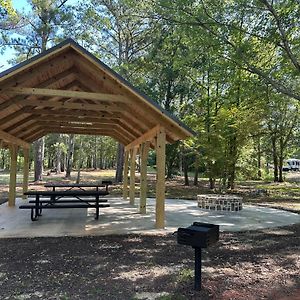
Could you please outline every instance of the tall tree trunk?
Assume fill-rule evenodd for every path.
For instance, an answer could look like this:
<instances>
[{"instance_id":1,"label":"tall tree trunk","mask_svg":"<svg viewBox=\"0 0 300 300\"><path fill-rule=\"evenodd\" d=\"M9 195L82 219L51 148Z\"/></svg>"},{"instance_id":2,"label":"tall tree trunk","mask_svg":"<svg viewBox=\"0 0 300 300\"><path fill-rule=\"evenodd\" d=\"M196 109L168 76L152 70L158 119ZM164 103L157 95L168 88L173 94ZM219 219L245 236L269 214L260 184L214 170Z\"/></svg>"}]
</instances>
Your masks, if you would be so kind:
<instances>
[{"instance_id":1,"label":"tall tree trunk","mask_svg":"<svg viewBox=\"0 0 300 300\"><path fill-rule=\"evenodd\" d=\"M123 178L123 174L124 156L124 148L123 144L119 143L118 145L117 154L117 162L116 171L115 180L117 183L122 182Z\"/></svg>"},{"instance_id":2,"label":"tall tree trunk","mask_svg":"<svg viewBox=\"0 0 300 300\"><path fill-rule=\"evenodd\" d=\"M66 169L66 178L71 178L71 174L73 163L74 147L75 141L74 134L70 134L72 135L69 135L68 152L67 156Z\"/></svg>"},{"instance_id":3,"label":"tall tree trunk","mask_svg":"<svg viewBox=\"0 0 300 300\"><path fill-rule=\"evenodd\" d=\"M276 136L273 135L271 138L272 146L273 166L274 164L274 182L278 182L279 181L278 174L278 157L277 153L276 140L277 140Z\"/></svg>"},{"instance_id":4,"label":"tall tree trunk","mask_svg":"<svg viewBox=\"0 0 300 300\"><path fill-rule=\"evenodd\" d=\"M209 159L207 163L207 171L209 179L209 187L211 190L215 189L215 179L213 175L212 165L212 161Z\"/></svg>"},{"instance_id":5,"label":"tall tree trunk","mask_svg":"<svg viewBox=\"0 0 300 300\"><path fill-rule=\"evenodd\" d=\"M215 178L211 177L209 177L209 187L211 190L215 189Z\"/></svg>"},{"instance_id":6,"label":"tall tree trunk","mask_svg":"<svg viewBox=\"0 0 300 300\"><path fill-rule=\"evenodd\" d=\"M97 136L95 136L94 145L94 156L93 163L93 167L96 171L98 168L98 150L97 143L98 145L97 140Z\"/></svg>"},{"instance_id":7,"label":"tall tree trunk","mask_svg":"<svg viewBox=\"0 0 300 300\"><path fill-rule=\"evenodd\" d=\"M61 147L60 143L61 145L61 134L58 134L58 142L57 140L58 145L56 151L56 155L55 164L56 174L60 174L62 170L61 165L61 160L62 154Z\"/></svg>"},{"instance_id":8,"label":"tall tree trunk","mask_svg":"<svg viewBox=\"0 0 300 300\"><path fill-rule=\"evenodd\" d=\"M282 167L283 169L284 153L284 145L283 140L284 139L280 138L280 142L279 143L280 147L279 152L279 176L278 181L280 182L284 182L283 176L283 172Z\"/></svg>"},{"instance_id":9,"label":"tall tree trunk","mask_svg":"<svg viewBox=\"0 0 300 300\"><path fill-rule=\"evenodd\" d=\"M34 170L35 168L34 177L34 181L42 181L43 179L43 168L44 150L44 137L43 137L34 142L34 148Z\"/></svg>"},{"instance_id":10,"label":"tall tree trunk","mask_svg":"<svg viewBox=\"0 0 300 300\"><path fill-rule=\"evenodd\" d=\"M197 186L198 185L198 181L199 167L199 156L196 152L195 162L193 163L195 164L194 167L195 172L194 177L194 186Z\"/></svg>"},{"instance_id":11,"label":"tall tree trunk","mask_svg":"<svg viewBox=\"0 0 300 300\"><path fill-rule=\"evenodd\" d=\"M183 163L184 179L185 183L184 184L185 186L189 186L189 181L188 170L189 166L188 165L188 161L187 157L183 152Z\"/></svg>"},{"instance_id":12,"label":"tall tree trunk","mask_svg":"<svg viewBox=\"0 0 300 300\"><path fill-rule=\"evenodd\" d=\"M258 137L257 142L257 166L258 170L257 175L260 180L262 178L261 165L261 139L262 138Z\"/></svg>"},{"instance_id":13,"label":"tall tree trunk","mask_svg":"<svg viewBox=\"0 0 300 300\"><path fill-rule=\"evenodd\" d=\"M78 184L80 183L81 177L81 170L83 163L83 161L82 156L79 157L78 168L76 182Z\"/></svg>"},{"instance_id":14,"label":"tall tree trunk","mask_svg":"<svg viewBox=\"0 0 300 300\"><path fill-rule=\"evenodd\" d=\"M230 140L229 150L229 154L228 161L229 159L228 178L228 186L226 186L230 189L234 189L235 185L236 166L237 156L237 140L235 134Z\"/></svg>"}]
</instances>

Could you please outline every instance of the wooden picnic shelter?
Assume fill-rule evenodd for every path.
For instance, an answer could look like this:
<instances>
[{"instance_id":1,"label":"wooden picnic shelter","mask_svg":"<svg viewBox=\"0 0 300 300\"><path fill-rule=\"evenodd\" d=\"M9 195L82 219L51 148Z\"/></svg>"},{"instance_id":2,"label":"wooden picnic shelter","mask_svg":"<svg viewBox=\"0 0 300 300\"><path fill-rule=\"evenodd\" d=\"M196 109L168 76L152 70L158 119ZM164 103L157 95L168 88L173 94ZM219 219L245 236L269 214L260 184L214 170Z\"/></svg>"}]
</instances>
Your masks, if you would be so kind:
<instances>
[{"instance_id":1,"label":"wooden picnic shelter","mask_svg":"<svg viewBox=\"0 0 300 300\"><path fill-rule=\"evenodd\" d=\"M157 181L156 186L156 228L164 228L165 224L165 148L166 144L185 139L193 135L192 131L180 121L134 87L127 81L89 52L72 40L68 39L54 47L5 71L0 74L0 147L10 148L11 161L8 206L15 206L16 189L17 156L19 148L23 149L24 159L23 192L28 191L29 161L29 148L31 143L49 133L60 133L110 136L125 146L124 180L123 185L123 196L126 201L129 197L130 204L134 204L135 198L135 166L137 153L141 158L140 201L140 213L146 213L147 179L147 161L149 149L152 148L156 150Z\"/></svg>"}]
</instances>

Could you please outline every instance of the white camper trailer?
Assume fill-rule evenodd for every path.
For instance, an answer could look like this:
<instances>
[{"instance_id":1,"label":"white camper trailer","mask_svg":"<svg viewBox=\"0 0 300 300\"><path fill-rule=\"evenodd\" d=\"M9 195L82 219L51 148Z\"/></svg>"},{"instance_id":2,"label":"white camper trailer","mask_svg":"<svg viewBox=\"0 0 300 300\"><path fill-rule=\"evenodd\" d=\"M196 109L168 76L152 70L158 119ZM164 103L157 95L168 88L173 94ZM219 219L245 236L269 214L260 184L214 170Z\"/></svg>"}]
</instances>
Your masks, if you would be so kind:
<instances>
[{"instance_id":1,"label":"white camper trailer","mask_svg":"<svg viewBox=\"0 0 300 300\"><path fill-rule=\"evenodd\" d=\"M293 159L289 159L285 161L285 165L283 167L283 171L300 171L300 159L296 159L292 158Z\"/></svg>"}]
</instances>

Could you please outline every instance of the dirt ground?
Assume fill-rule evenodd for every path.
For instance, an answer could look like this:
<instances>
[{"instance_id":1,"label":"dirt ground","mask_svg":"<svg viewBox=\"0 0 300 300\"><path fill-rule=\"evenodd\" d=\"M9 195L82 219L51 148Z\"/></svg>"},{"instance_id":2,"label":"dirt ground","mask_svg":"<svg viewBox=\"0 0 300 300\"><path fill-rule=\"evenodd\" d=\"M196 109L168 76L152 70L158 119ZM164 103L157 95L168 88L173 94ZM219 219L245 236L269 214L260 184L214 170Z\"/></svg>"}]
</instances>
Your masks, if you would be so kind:
<instances>
[{"instance_id":1,"label":"dirt ground","mask_svg":"<svg viewBox=\"0 0 300 300\"><path fill-rule=\"evenodd\" d=\"M283 228L235 233L223 233L216 245L203 252L203 289L199 292L193 291L193 263L194 253L191 247L177 245L176 236L172 235L151 236L133 235L92 237L77 237L18 239L0 239L0 299L12 300L17 299L53 299L69 300L78 299L121 300L146 299L175 300L191 299L242 300L266 299L279 300L300 300L300 224ZM300 174L291 174L295 176L288 182L279 184L250 181L237 183L237 189L230 192L243 195L246 203L270 206L300 212L300 192L298 179ZM184 186L182 178L178 177L166 182L166 193L169 198L194 199L198 193L209 193L208 182L202 179L199 186ZM113 177L113 171L88 171L82 173L82 180L90 182ZM0 199L6 202L8 186L2 177L0 181ZM149 196L153 196L155 191L154 176L149 174ZM111 195L121 195L121 186L115 185L110 189ZM62 180L62 175L51 175L44 178L48 182ZM31 183L30 189L43 189L44 182L37 184ZM268 194L253 194L257 189L266 190ZM16 190L21 195L21 183Z\"/></svg>"},{"instance_id":2,"label":"dirt ground","mask_svg":"<svg viewBox=\"0 0 300 300\"><path fill-rule=\"evenodd\" d=\"M218 243L203 252L203 289L199 292L193 291L193 248L186 246L178 245L174 235L156 236L127 235L123 236L42 238L26 239L0 239L0 299L107 299L159 299L164 300L173 299L177 300L190 299L250 299L272 299L277 300L300 299L300 224L283 228L251 232L231 233L222 233ZM157 298L153 297L163 292L161 296Z\"/></svg>"}]
</instances>

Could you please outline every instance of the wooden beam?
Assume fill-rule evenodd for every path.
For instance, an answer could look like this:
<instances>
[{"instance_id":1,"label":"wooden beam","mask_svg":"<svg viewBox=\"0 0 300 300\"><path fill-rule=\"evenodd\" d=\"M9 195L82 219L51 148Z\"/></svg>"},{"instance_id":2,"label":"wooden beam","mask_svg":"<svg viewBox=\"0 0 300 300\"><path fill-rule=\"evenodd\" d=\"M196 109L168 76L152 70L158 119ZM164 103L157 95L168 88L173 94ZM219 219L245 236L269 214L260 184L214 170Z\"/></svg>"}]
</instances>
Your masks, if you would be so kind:
<instances>
[{"instance_id":1,"label":"wooden beam","mask_svg":"<svg viewBox=\"0 0 300 300\"><path fill-rule=\"evenodd\" d=\"M89 111L73 110L71 111L67 109L58 109L54 110L46 109L34 109L34 107L25 107L21 109L23 110L21 111L35 115L59 116L69 116L74 118L75 117L84 117L105 118L118 118L121 116L120 113L111 113L94 111L88 110Z\"/></svg>"},{"instance_id":2,"label":"wooden beam","mask_svg":"<svg viewBox=\"0 0 300 300\"><path fill-rule=\"evenodd\" d=\"M64 84L64 88L66 88L65 85L70 83L70 81L74 81L75 77L73 73L72 72L76 69L72 67L68 69L58 74L59 75L52 76L48 79L37 86L39 88L43 88L45 87L50 88L54 88L59 84L61 87L60 83L63 82ZM9 99L4 102L0 104L0 109L3 109L11 105L11 104L15 104L19 102L24 100L24 96L20 95ZM4 89L2 93L5 93Z\"/></svg>"},{"instance_id":3,"label":"wooden beam","mask_svg":"<svg viewBox=\"0 0 300 300\"><path fill-rule=\"evenodd\" d=\"M37 122L38 125L46 130L51 130L53 129L58 130L63 129L78 130L83 130L83 129L88 131L99 130L113 130L123 137L128 141L129 141L135 138L131 133L127 131L119 125L117 124L83 124L79 122L76 125L76 122L72 123L62 123L64 122L56 123L54 122L53 124L49 123Z\"/></svg>"},{"instance_id":4,"label":"wooden beam","mask_svg":"<svg viewBox=\"0 0 300 300\"><path fill-rule=\"evenodd\" d=\"M7 124L3 124L5 125L1 126L3 130L9 132L17 127L18 128L27 126L28 123L33 123L35 120L31 117L33 116L28 116L28 114L24 114L25 116L26 117L22 119L9 125Z\"/></svg>"},{"instance_id":5,"label":"wooden beam","mask_svg":"<svg viewBox=\"0 0 300 300\"><path fill-rule=\"evenodd\" d=\"M45 122L41 121L37 121L36 124L42 127L47 128L70 128L93 129L110 129L110 128L114 129L118 129L121 127L117 124L112 123L106 124L100 123L96 123L85 121L77 121L77 120L70 122L59 121L51 122Z\"/></svg>"},{"instance_id":6,"label":"wooden beam","mask_svg":"<svg viewBox=\"0 0 300 300\"><path fill-rule=\"evenodd\" d=\"M100 111L111 111L111 112L124 110L124 107L118 106L114 106L99 104L74 103L72 102L50 102L46 100L38 100L24 99L24 101L20 102L21 107L31 106L40 107L46 107L57 108L62 109L60 108L71 109L85 110Z\"/></svg>"},{"instance_id":7,"label":"wooden beam","mask_svg":"<svg viewBox=\"0 0 300 300\"><path fill-rule=\"evenodd\" d=\"M125 151L124 160L124 166L123 183L123 199L126 200L127 200L128 196L128 173L129 155L129 151Z\"/></svg>"},{"instance_id":8,"label":"wooden beam","mask_svg":"<svg viewBox=\"0 0 300 300\"><path fill-rule=\"evenodd\" d=\"M49 115L41 116L37 116L35 114L33 118L31 115L31 119L42 121L53 122L82 122L101 124L121 124L118 122L119 118L118 117L108 118L109 117L100 118L84 116L80 118L79 118L75 116L68 116L64 115L63 118L58 116L47 116Z\"/></svg>"},{"instance_id":9,"label":"wooden beam","mask_svg":"<svg viewBox=\"0 0 300 300\"><path fill-rule=\"evenodd\" d=\"M129 144L125 146L125 150L129 150L137 146L146 141L150 141L151 140L156 136L160 129L160 125L158 125L148 131L134 141Z\"/></svg>"},{"instance_id":10,"label":"wooden beam","mask_svg":"<svg viewBox=\"0 0 300 300\"><path fill-rule=\"evenodd\" d=\"M146 213L146 209L147 189L147 166L149 150L150 146L150 142L149 141L145 141L147 142L142 143L141 148L141 165L140 184L140 212L141 214L145 214Z\"/></svg>"},{"instance_id":11,"label":"wooden beam","mask_svg":"<svg viewBox=\"0 0 300 300\"><path fill-rule=\"evenodd\" d=\"M24 193L28 191L29 172L29 149L23 149L24 158L23 173L23 195L22 198L24 199L28 198L27 197Z\"/></svg>"},{"instance_id":12,"label":"wooden beam","mask_svg":"<svg viewBox=\"0 0 300 300\"><path fill-rule=\"evenodd\" d=\"M24 114L24 111L20 109L16 111L15 112L10 114L7 116L0 119L0 126L4 125L8 122L12 121L13 119L18 118Z\"/></svg>"},{"instance_id":13,"label":"wooden beam","mask_svg":"<svg viewBox=\"0 0 300 300\"><path fill-rule=\"evenodd\" d=\"M30 86L30 83L34 80L37 75L42 78L46 76L45 75L50 73L53 77L65 70L70 68L74 62L68 55L64 55L58 56L58 52L59 53L65 52L68 45L65 45L64 47L56 49L56 50L46 55L34 60L30 63L20 67L4 76L0 78L0 87L4 89L4 84L7 86L12 85L17 81L19 85Z\"/></svg>"},{"instance_id":14,"label":"wooden beam","mask_svg":"<svg viewBox=\"0 0 300 300\"><path fill-rule=\"evenodd\" d=\"M40 138L46 135L46 132L45 131L41 129L42 130L39 130L33 133L26 135L26 137L23 137L23 138L32 143L34 141L35 141Z\"/></svg>"},{"instance_id":15,"label":"wooden beam","mask_svg":"<svg viewBox=\"0 0 300 300\"><path fill-rule=\"evenodd\" d=\"M128 143L128 139L121 135L117 131L113 130L106 130L104 131L103 129L99 130L93 130L73 129L59 128L55 129L51 128L52 129L46 129L42 132L46 133L44 134L53 133L77 134L86 135L96 135L109 136L115 139L124 145Z\"/></svg>"},{"instance_id":16,"label":"wooden beam","mask_svg":"<svg viewBox=\"0 0 300 300\"><path fill-rule=\"evenodd\" d=\"M135 201L135 174L136 158L137 148L134 148L130 150L130 188L129 192L130 204L133 205L134 205Z\"/></svg>"},{"instance_id":17,"label":"wooden beam","mask_svg":"<svg viewBox=\"0 0 300 300\"><path fill-rule=\"evenodd\" d=\"M24 128L22 128L19 130L15 129L12 133L12 134L17 136L21 138L22 140L25 135L26 137L26 134L29 134L33 132L37 132L37 131L42 129L42 127L35 123L31 124L27 126L29 127Z\"/></svg>"},{"instance_id":18,"label":"wooden beam","mask_svg":"<svg viewBox=\"0 0 300 300\"><path fill-rule=\"evenodd\" d=\"M30 147L30 144L21 139L18 138L2 130L0 130L0 138L7 142L8 143L15 145L17 145L27 149Z\"/></svg>"},{"instance_id":19,"label":"wooden beam","mask_svg":"<svg viewBox=\"0 0 300 300\"><path fill-rule=\"evenodd\" d=\"M16 192L16 181L17 167L17 163L18 147L15 145L11 145L10 150L10 173L9 190L9 194L8 205L11 207L15 206Z\"/></svg>"},{"instance_id":20,"label":"wooden beam","mask_svg":"<svg viewBox=\"0 0 300 300\"><path fill-rule=\"evenodd\" d=\"M156 181L157 179L156 186L156 228L163 229L165 225L165 158L166 138L166 134L165 130L162 126L157 134L156 151L156 166L157 172Z\"/></svg>"},{"instance_id":21,"label":"wooden beam","mask_svg":"<svg viewBox=\"0 0 300 300\"><path fill-rule=\"evenodd\" d=\"M86 99L104 102L128 102L127 98L121 95L110 94L106 93L92 92L86 92L66 90L57 89L37 88L15 87L8 89L2 92L7 93L21 95L28 95L43 96L60 97L65 98Z\"/></svg>"}]
</instances>

